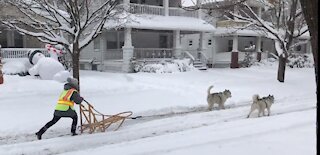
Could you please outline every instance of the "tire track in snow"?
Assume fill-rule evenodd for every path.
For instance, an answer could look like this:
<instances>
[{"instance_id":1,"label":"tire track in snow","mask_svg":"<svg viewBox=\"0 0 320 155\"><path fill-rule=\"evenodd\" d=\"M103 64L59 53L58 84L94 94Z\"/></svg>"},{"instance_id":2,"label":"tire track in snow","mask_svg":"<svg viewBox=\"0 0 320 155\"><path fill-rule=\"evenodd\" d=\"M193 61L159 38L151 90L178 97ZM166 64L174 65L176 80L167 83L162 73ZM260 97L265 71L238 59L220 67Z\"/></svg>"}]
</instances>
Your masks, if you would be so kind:
<instances>
[{"instance_id":1,"label":"tire track in snow","mask_svg":"<svg viewBox=\"0 0 320 155\"><path fill-rule=\"evenodd\" d=\"M237 115L228 115L217 119L210 122L198 122L194 125L183 127L179 126L175 127L170 127L170 123L168 128L153 128L153 130L145 130L147 131L141 134L140 131L145 127L149 129L149 125L143 126L142 127L137 126L138 128L133 127L113 132L108 132L104 134L108 134L103 136L104 132L96 135L91 135L85 134L85 136L76 136L75 138L83 139L78 142L81 143L85 143L85 145L79 144L73 144L69 147L68 145L59 147L58 151L54 151L55 149L48 147L48 143L45 148L41 148L41 146L35 150L33 150L29 153L31 154L39 152L43 153L56 154L68 151L75 151L79 149L77 146L77 148L71 147L75 145L80 146L85 146L80 149L90 149L105 145L108 145L137 140L140 139L153 137L173 133L179 132L210 125L214 125L219 123L236 121L241 119L245 119L245 115L239 114ZM315 109L317 107L309 107L302 109L295 109L282 112L277 112L271 115L270 117L282 114L286 114L288 113L306 111ZM55 138L44 139L43 142L53 143L49 141L64 141L64 138L55 137ZM26 142L20 142L25 148L30 142L30 147L34 146L32 141L28 141ZM188 114L180 114L171 117L183 116ZM135 124L137 125L142 124L147 122L143 121ZM81 142L82 140L87 141L85 140L92 139L87 142ZM19 142L13 145L19 146ZM4 146L4 148L10 147L10 145ZM164 126L164 124L160 124L160 126ZM154 119L155 121L160 119ZM114 133L111 136L110 133ZM169 116L165 118L170 118ZM2 149L0 145L0 150Z\"/></svg>"},{"instance_id":2,"label":"tire track in snow","mask_svg":"<svg viewBox=\"0 0 320 155\"><path fill-rule=\"evenodd\" d=\"M206 112L208 112L206 106L199 106L195 107L187 108L187 110L179 112L171 112L162 114L154 115L148 115L132 120L126 120L120 129L125 126L129 126L148 122L175 117L201 113ZM0 137L0 146L3 145L20 143L36 141L36 137L34 133L24 133L24 134L4 136ZM69 136L69 128L64 128L62 129L52 130L48 130L43 137L43 140L60 137L67 136ZM251 101L242 101L244 102L239 102L236 106L235 104L227 105L225 110L219 112L223 112L226 110L239 108L251 106ZM231 119L240 117L245 119L246 115L239 115L234 117L230 118ZM278 99L275 103L285 100L287 98L283 98L282 99ZM273 115L284 114L283 112L281 113L272 113L271 116ZM213 111L209 111L212 112L219 110L216 106ZM224 121L229 121L229 119L227 120ZM302 100L304 99L298 98ZM110 128L109 131L107 132L110 132ZM248 110L249 112L249 107Z\"/></svg>"}]
</instances>

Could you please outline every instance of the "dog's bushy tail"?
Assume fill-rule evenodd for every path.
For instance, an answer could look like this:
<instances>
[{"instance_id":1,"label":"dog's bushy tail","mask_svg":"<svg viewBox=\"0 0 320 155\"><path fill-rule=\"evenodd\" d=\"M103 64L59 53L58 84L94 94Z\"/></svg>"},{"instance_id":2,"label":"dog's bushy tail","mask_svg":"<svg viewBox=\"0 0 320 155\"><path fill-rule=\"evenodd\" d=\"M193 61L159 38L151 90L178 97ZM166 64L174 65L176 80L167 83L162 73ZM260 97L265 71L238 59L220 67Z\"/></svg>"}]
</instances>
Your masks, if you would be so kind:
<instances>
[{"instance_id":1,"label":"dog's bushy tail","mask_svg":"<svg viewBox=\"0 0 320 155\"><path fill-rule=\"evenodd\" d=\"M210 91L213 87L213 85L209 87L207 91L208 95L210 95Z\"/></svg>"},{"instance_id":2,"label":"dog's bushy tail","mask_svg":"<svg viewBox=\"0 0 320 155\"><path fill-rule=\"evenodd\" d=\"M259 96L260 95L256 94L252 96L253 102L254 103L256 103L258 101L259 97Z\"/></svg>"}]
</instances>

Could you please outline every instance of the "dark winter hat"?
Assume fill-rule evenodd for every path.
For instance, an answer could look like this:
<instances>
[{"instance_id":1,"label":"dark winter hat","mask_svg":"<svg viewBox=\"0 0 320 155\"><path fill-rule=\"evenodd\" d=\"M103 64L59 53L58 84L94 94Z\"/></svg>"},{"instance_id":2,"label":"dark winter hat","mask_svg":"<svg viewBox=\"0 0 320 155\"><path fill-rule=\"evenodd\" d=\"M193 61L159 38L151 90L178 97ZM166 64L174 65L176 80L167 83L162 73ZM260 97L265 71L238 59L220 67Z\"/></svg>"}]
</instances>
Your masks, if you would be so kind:
<instances>
[{"instance_id":1,"label":"dark winter hat","mask_svg":"<svg viewBox=\"0 0 320 155\"><path fill-rule=\"evenodd\" d=\"M35 54L38 53L43 53L39 50L33 50L35 51L30 51L28 52L29 62L33 65L34 65L32 61Z\"/></svg>"},{"instance_id":2,"label":"dark winter hat","mask_svg":"<svg viewBox=\"0 0 320 155\"><path fill-rule=\"evenodd\" d=\"M67 80L67 81L70 85L72 87L75 89L79 90L78 80L72 77L68 77Z\"/></svg>"}]
</instances>

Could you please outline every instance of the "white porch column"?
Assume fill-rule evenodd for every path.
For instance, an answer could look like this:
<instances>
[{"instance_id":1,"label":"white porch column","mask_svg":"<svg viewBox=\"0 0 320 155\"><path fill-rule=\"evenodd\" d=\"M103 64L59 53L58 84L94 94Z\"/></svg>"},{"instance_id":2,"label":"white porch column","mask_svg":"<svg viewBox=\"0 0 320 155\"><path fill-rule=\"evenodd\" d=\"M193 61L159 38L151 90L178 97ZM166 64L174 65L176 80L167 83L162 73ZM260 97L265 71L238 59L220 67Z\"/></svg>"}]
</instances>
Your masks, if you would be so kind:
<instances>
[{"instance_id":1,"label":"white porch column","mask_svg":"<svg viewBox=\"0 0 320 155\"><path fill-rule=\"evenodd\" d=\"M239 9L235 4L234 9L234 14L237 15L239 14ZM239 18L235 17L234 16L234 20L237 20Z\"/></svg>"},{"instance_id":2,"label":"white porch column","mask_svg":"<svg viewBox=\"0 0 320 155\"><path fill-rule=\"evenodd\" d=\"M23 46L25 49L28 45L27 40L27 36L26 35L22 35L23 42Z\"/></svg>"},{"instance_id":3,"label":"white porch column","mask_svg":"<svg viewBox=\"0 0 320 155\"><path fill-rule=\"evenodd\" d=\"M204 32L200 32L199 43L199 45L197 57L199 60L201 56L200 52L202 52L206 50L206 46L205 41L206 41L204 35L205 37L205 33Z\"/></svg>"},{"instance_id":4,"label":"white porch column","mask_svg":"<svg viewBox=\"0 0 320 155\"><path fill-rule=\"evenodd\" d=\"M6 36L7 38L7 47L14 47L15 46L14 39L14 31L13 30L9 30L5 32L7 32Z\"/></svg>"},{"instance_id":5,"label":"white porch column","mask_svg":"<svg viewBox=\"0 0 320 155\"><path fill-rule=\"evenodd\" d=\"M231 54L231 62L230 67L233 68L239 68L238 57L238 37L239 36L235 35L233 37L233 48Z\"/></svg>"},{"instance_id":6,"label":"white porch column","mask_svg":"<svg viewBox=\"0 0 320 155\"><path fill-rule=\"evenodd\" d=\"M174 44L174 57L178 58L182 58L182 50L181 45L180 34L180 30L175 30L174 33L173 46Z\"/></svg>"},{"instance_id":7,"label":"white porch column","mask_svg":"<svg viewBox=\"0 0 320 155\"><path fill-rule=\"evenodd\" d=\"M132 69L131 62L130 62L133 56L133 51L134 47L132 45L131 30L133 29L129 28L125 28L124 39L124 46L122 47L123 53L123 64L122 69L123 71L128 73L133 71Z\"/></svg>"},{"instance_id":8,"label":"white porch column","mask_svg":"<svg viewBox=\"0 0 320 155\"><path fill-rule=\"evenodd\" d=\"M304 52L308 53L312 53L312 50L311 41L310 38L307 42L306 47L306 51Z\"/></svg>"},{"instance_id":9,"label":"white porch column","mask_svg":"<svg viewBox=\"0 0 320 155\"><path fill-rule=\"evenodd\" d=\"M105 56L107 51L107 43L106 39L107 40L106 36L106 32L102 32L102 33L99 38L100 38L100 55L101 53L100 58L101 56L100 61L100 66L99 70L102 71L104 71L105 70L104 65Z\"/></svg>"},{"instance_id":10,"label":"white porch column","mask_svg":"<svg viewBox=\"0 0 320 155\"><path fill-rule=\"evenodd\" d=\"M216 39L217 39L215 35L212 35L212 48L211 46L212 50L211 48L212 56L212 68L213 68L216 62Z\"/></svg>"},{"instance_id":11,"label":"white porch column","mask_svg":"<svg viewBox=\"0 0 320 155\"><path fill-rule=\"evenodd\" d=\"M208 48L206 46L205 32L200 32L199 48L200 51L202 51Z\"/></svg>"},{"instance_id":12,"label":"white porch column","mask_svg":"<svg viewBox=\"0 0 320 155\"><path fill-rule=\"evenodd\" d=\"M262 13L262 9L263 8L259 7L258 8L257 14L259 18L260 17L261 18Z\"/></svg>"},{"instance_id":13,"label":"white porch column","mask_svg":"<svg viewBox=\"0 0 320 155\"><path fill-rule=\"evenodd\" d=\"M262 52L261 49L261 40L262 40L261 36L257 36L256 38L256 42L255 51L258 52Z\"/></svg>"},{"instance_id":14,"label":"white porch column","mask_svg":"<svg viewBox=\"0 0 320 155\"><path fill-rule=\"evenodd\" d=\"M164 12L165 16L169 16L169 0L163 0Z\"/></svg>"},{"instance_id":15,"label":"white porch column","mask_svg":"<svg viewBox=\"0 0 320 155\"><path fill-rule=\"evenodd\" d=\"M256 41L255 51L257 52L257 57L256 58L259 63L261 60L261 53L262 55L261 51L262 53L261 48L261 36L257 36Z\"/></svg>"},{"instance_id":16,"label":"white porch column","mask_svg":"<svg viewBox=\"0 0 320 155\"><path fill-rule=\"evenodd\" d=\"M126 11L129 11L130 0L123 0L124 8Z\"/></svg>"},{"instance_id":17,"label":"white porch column","mask_svg":"<svg viewBox=\"0 0 320 155\"><path fill-rule=\"evenodd\" d=\"M261 36L257 36L256 41L255 51L257 52L257 59L260 63L261 59L261 51L262 53L261 48ZM261 17L262 13L262 8L260 7L258 7L258 12L257 13L258 17L262 18Z\"/></svg>"},{"instance_id":18,"label":"white porch column","mask_svg":"<svg viewBox=\"0 0 320 155\"><path fill-rule=\"evenodd\" d=\"M238 36L236 35L233 36L233 41L232 52L238 52Z\"/></svg>"},{"instance_id":19,"label":"white porch column","mask_svg":"<svg viewBox=\"0 0 320 155\"><path fill-rule=\"evenodd\" d=\"M197 0L197 5L199 8L197 11L198 18L201 19L202 17L202 8L201 10L202 6L201 7L202 3L202 0Z\"/></svg>"}]
</instances>

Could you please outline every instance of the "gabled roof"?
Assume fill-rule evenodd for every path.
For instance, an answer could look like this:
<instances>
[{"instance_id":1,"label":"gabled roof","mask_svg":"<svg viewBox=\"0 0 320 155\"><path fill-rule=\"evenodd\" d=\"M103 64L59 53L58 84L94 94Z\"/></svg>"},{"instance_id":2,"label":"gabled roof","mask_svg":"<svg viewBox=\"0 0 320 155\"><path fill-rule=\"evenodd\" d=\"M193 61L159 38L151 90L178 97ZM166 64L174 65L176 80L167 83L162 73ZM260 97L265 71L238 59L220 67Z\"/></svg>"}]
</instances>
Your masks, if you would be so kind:
<instances>
[{"instance_id":1,"label":"gabled roof","mask_svg":"<svg viewBox=\"0 0 320 155\"><path fill-rule=\"evenodd\" d=\"M123 27L127 27L141 29L163 30L173 30L192 31L211 32L215 31L215 27L209 23L201 19L189 17L173 16L168 16L146 15L139 15L131 14L122 20L110 20L106 22L105 28L110 29L108 28Z\"/></svg>"}]
</instances>

